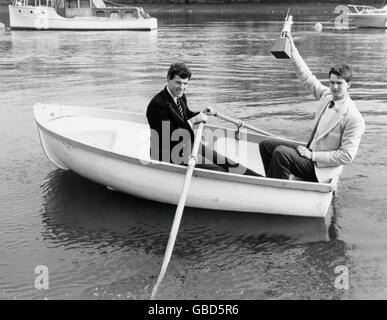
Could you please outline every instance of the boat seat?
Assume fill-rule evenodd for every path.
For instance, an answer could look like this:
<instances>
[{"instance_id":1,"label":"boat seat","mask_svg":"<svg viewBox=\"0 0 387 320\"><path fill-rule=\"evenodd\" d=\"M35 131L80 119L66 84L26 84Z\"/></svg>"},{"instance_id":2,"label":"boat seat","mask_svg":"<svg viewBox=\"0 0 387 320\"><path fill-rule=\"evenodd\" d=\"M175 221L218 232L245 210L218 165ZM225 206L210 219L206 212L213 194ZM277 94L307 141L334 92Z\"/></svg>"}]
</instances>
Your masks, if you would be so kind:
<instances>
[{"instance_id":1,"label":"boat seat","mask_svg":"<svg viewBox=\"0 0 387 320\"><path fill-rule=\"evenodd\" d=\"M111 120L88 117L64 117L51 122L58 132L63 132L63 135L80 142L117 153L123 155L141 159L146 161L150 161L150 130L147 124L117 120ZM83 129L87 126L87 130Z\"/></svg>"},{"instance_id":2,"label":"boat seat","mask_svg":"<svg viewBox=\"0 0 387 320\"><path fill-rule=\"evenodd\" d=\"M118 128L116 138L112 150L113 152L124 155L148 161L150 160L150 130L148 124L134 123L133 122L129 125L127 124Z\"/></svg>"},{"instance_id":3,"label":"boat seat","mask_svg":"<svg viewBox=\"0 0 387 320\"><path fill-rule=\"evenodd\" d=\"M258 145L259 144L247 141L237 140L230 138L221 136L217 137L214 143L214 148L218 153L223 155L234 162L238 163L245 167L250 169L264 176L265 173Z\"/></svg>"},{"instance_id":4,"label":"boat seat","mask_svg":"<svg viewBox=\"0 0 387 320\"><path fill-rule=\"evenodd\" d=\"M112 130L66 130L64 135L69 138L82 143L104 149L111 149L114 144L116 137L116 132Z\"/></svg>"}]
</instances>

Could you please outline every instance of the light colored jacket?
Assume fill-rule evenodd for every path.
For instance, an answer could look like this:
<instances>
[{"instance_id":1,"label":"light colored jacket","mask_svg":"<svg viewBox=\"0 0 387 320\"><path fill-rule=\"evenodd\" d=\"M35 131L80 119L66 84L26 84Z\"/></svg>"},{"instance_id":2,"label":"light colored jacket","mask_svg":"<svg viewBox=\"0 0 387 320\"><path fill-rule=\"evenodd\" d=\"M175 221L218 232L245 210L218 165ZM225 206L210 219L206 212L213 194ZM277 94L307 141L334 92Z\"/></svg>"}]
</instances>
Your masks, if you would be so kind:
<instances>
[{"instance_id":1,"label":"light colored jacket","mask_svg":"<svg viewBox=\"0 0 387 320\"><path fill-rule=\"evenodd\" d=\"M365 123L363 117L348 94L339 110L328 122L324 128L319 128L319 134L314 139L314 144L312 158L314 162L316 176L320 182L329 182L332 178L341 174L343 170L343 165L350 163L353 161L357 153L362 135L365 130ZM314 127L322 114L325 110L332 99L332 94L329 88L323 85L312 73L298 52L294 47L292 54L292 62L298 78L300 79L304 86L319 102L315 115L313 126Z\"/></svg>"}]
</instances>

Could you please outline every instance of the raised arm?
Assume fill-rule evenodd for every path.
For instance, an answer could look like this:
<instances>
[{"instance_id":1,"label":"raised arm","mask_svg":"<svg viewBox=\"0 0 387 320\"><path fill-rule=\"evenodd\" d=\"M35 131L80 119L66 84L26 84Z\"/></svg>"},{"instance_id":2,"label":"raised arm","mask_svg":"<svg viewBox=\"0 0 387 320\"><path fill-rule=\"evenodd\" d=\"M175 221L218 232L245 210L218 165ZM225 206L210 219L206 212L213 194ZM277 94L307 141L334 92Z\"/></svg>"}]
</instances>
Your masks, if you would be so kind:
<instances>
[{"instance_id":1,"label":"raised arm","mask_svg":"<svg viewBox=\"0 0 387 320\"><path fill-rule=\"evenodd\" d=\"M330 89L322 84L313 74L299 53L295 45L290 33L286 33L286 37L290 40L291 47L292 59L291 60L298 78L303 84L306 89L310 93L318 100L319 100L324 96L330 93Z\"/></svg>"}]
</instances>

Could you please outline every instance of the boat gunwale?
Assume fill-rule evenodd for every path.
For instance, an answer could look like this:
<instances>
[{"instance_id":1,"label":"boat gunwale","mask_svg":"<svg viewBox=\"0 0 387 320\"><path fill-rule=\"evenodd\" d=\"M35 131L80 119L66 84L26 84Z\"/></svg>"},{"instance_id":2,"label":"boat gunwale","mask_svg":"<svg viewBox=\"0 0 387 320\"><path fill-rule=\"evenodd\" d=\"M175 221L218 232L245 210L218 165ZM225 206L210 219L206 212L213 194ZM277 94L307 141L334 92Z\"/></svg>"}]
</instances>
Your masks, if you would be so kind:
<instances>
[{"instance_id":1,"label":"boat gunwale","mask_svg":"<svg viewBox=\"0 0 387 320\"><path fill-rule=\"evenodd\" d=\"M329 183L318 183L303 181L278 179L263 177L258 177L229 173L215 171L199 168L194 168L194 176L203 178L257 185L268 187L290 189L315 192L326 193L335 191L335 186L333 182ZM163 170L168 171L185 174L186 170L185 166L173 164L151 159L147 160L117 153L103 148L90 145L62 135L46 127L38 118L34 106L35 120L40 130L62 141L98 154L119 160ZM92 109L107 112L113 112L143 117L141 113L130 112L114 110L109 110L91 107L86 109ZM49 119L49 121L67 117L81 117L84 115L63 115ZM81 107L68 106L71 108L83 108ZM222 128L212 124L211 127ZM253 133L247 133L256 136L260 136ZM60 104L60 107L67 107ZM48 104L38 104L46 106ZM230 130L232 128L224 128Z\"/></svg>"}]
</instances>

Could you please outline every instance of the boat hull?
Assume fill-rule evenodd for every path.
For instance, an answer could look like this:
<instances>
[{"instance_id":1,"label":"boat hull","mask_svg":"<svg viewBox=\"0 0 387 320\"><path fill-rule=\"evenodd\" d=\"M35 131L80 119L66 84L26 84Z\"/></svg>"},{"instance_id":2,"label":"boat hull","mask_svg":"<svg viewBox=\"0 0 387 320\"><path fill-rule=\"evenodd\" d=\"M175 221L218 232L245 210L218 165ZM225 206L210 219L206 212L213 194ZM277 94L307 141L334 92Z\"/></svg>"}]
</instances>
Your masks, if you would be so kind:
<instances>
[{"instance_id":1,"label":"boat hull","mask_svg":"<svg viewBox=\"0 0 387 320\"><path fill-rule=\"evenodd\" d=\"M363 28L387 28L387 14L348 14L349 18L352 23L358 27Z\"/></svg>"},{"instance_id":2,"label":"boat hull","mask_svg":"<svg viewBox=\"0 0 387 320\"><path fill-rule=\"evenodd\" d=\"M99 17L78 17L66 18L58 15L54 8L48 7L21 7L9 5L10 28L14 30L60 30L83 31L89 31L128 30L149 31L157 29L157 18L137 19L118 19Z\"/></svg>"},{"instance_id":3,"label":"boat hull","mask_svg":"<svg viewBox=\"0 0 387 320\"><path fill-rule=\"evenodd\" d=\"M59 106L36 104L34 110L42 146L48 158L59 168L73 171L84 177L113 189L139 197L155 201L172 204L178 203L185 177L186 167L151 160L141 156L137 157L115 151L111 147L111 142L117 138L118 131L108 133L107 128L111 127L111 121L104 130L100 124L96 124L104 134L105 141L97 147L72 138L72 134L66 134L65 129L55 133L55 121L69 116L76 117L77 109L69 109L63 106ZM298 181L291 181L247 176L218 172L195 168L188 194L186 205L191 207L242 212L251 212L316 217L325 217L327 213L334 189L334 184L321 184ZM94 115L100 119L106 117L105 112L94 108ZM146 127L145 119L138 115L132 115L136 121L142 122L141 126ZM122 114L112 113L118 119L122 119ZM128 137L127 132L123 135ZM79 114L80 118L85 116Z\"/></svg>"}]
</instances>

